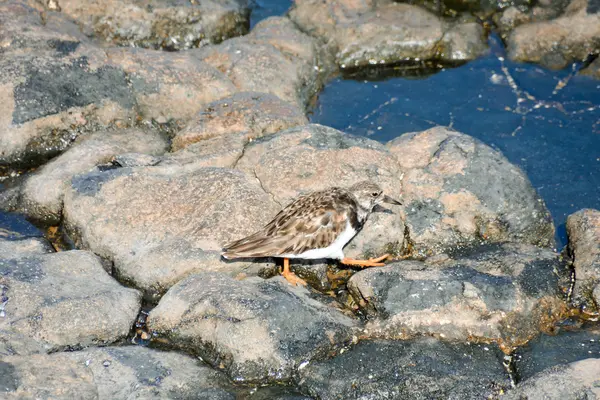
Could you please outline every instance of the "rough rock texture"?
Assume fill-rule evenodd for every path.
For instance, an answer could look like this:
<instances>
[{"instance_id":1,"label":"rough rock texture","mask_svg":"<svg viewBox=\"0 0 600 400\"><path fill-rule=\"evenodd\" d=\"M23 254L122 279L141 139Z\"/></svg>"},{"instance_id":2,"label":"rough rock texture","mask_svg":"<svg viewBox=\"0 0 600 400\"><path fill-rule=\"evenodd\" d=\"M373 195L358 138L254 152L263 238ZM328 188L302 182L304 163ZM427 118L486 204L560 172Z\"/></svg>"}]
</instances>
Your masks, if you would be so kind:
<instances>
[{"instance_id":1,"label":"rough rock texture","mask_svg":"<svg viewBox=\"0 0 600 400\"><path fill-rule=\"evenodd\" d=\"M582 0L571 2L562 15L552 20L535 22L518 26L508 37L508 56L515 61L540 63L547 67L560 69L572 62L584 60L588 55L600 51L600 8L595 0Z\"/></svg>"},{"instance_id":2,"label":"rough rock texture","mask_svg":"<svg viewBox=\"0 0 600 400\"><path fill-rule=\"evenodd\" d=\"M322 85L322 80L329 64L325 53L314 39L302 33L287 18L271 17L258 24L248 36L230 39L217 46L208 46L201 49L190 51L194 56L219 70L229 77L239 91L270 93L285 101L293 103L303 109L311 97L316 94Z\"/></svg>"},{"instance_id":3,"label":"rough rock texture","mask_svg":"<svg viewBox=\"0 0 600 400\"><path fill-rule=\"evenodd\" d=\"M69 251L24 258L0 260L0 288L3 305L3 315L0 319L0 330L16 332L33 338L44 346L47 351L51 351L113 342L127 336L140 308L140 293L135 290L122 287L105 272L97 256L84 251Z\"/></svg>"},{"instance_id":4,"label":"rough rock texture","mask_svg":"<svg viewBox=\"0 0 600 400\"><path fill-rule=\"evenodd\" d=\"M479 248L476 252L453 260L440 257L425 262L413 261L402 261L380 268L368 269L357 273L349 280L348 287L355 300L367 315L374 318L366 324L365 335L373 337L398 338L422 334L431 334L450 339L488 341L497 342L509 349L523 344L543 330L551 329L553 323L565 316L567 308L563 301L559 288L567 283L569 275L568 267L553 252L526 245L507 244Z\"/></svg>"},{"instance_id":5,"label":"rough rock texture","mask_svg":"<svg viewBox=\"0 0 600 400\"><path fill-rule=\"evenodd\" d=\"M0 259L19 258L54 252L52 245L44 238L29 238L14 240L7 240L0 237Z\"/></svg>"},{"instance_id":6,"label":"rough rock texture","mask_svg":"<svg viewBox=\"0 0 600 400\"><path fill-rule=\"evenodd\" d=\"M474 138L443 127L436 127L425 131L405 134L388 143L389 150L397 156L400 165L405 171L402 182L406 224L408 228L414 256L424 256L440 253L463 246L489 242L515 241L550 247L554 246L554 228L550 214L524 173L501 154Z\"/></svg>"},{"instance_id":7,"label":"rough rock texture","mask_svg":"<svg viewBox=\"0 0 600 400\"><path fill-rule=\"evenodd\" d=\"M476 58L486 49L484 34L482 29L471 26L463 28L456 24L444 20L418 6L386 0L376 1L329 0L325 1L309 0L297 0L294 7L290 10L290 17L305 31L325 41L334 53L337 64L343 68L350 68L381 64L392 64L405 61L440 59L450 61L464 61Z\"/></svg>"},{"instance_id":8,"label":"rough rock texture","mask_svg":"<svg viewBox=\"0 0 600 400\"><path fill-rule=\"evenodd\" d=\"M13 331L0 330L0 364L4 358L4 357L16 355L28 355L32 354L45 353L43 345L32 338ZM2 393L3 385L0 383L0 393Z\"/></svg>"},{"instance_id":9,"label":"rough rock texture","mask_svg":"<svg viewBox=\"0 0 600 400\"><path fill-rule=\"evenodd\" d=\"M582 307L584 311L592 313L600 311L600 211L592 209L583 209L571 215L567 219L567 230L569 238L569 249L573 257L573 263L575 270L575 276L576 280L573 292L573 299L575 304Z\"/></svg>"},{"instance_id":10,"label":"rough rock texture","mask_svg":"<svg viewBox=\"0 0 600 400\"><path fill-rule=\"evenodd\" d=\"M590 358L584 360L565 365L558 366L548 369L517 385L516 389L509 392L502 398L509 400L563 400L596 399L600 398L600 358Z\"/></svg>"},{"instance_id":11,"label":"rough rock texture","mask_svg":"<svg viewBox=\"0 0 600 400\"><path fill-rule=\"evenodd\" d=\"M105 131L82 137L75 142L70 149L42 167L26 180L23 186L20 206L25 213L31 217L52 224L59 222L62 214L63 199L65 191L70 184L71 178L79 174L87 172L97 165L109 162L113 157L121 153L132 152L139 152L153 154L162 154L166 150L167 144L165 139L155 132L136 129L130 129L121 131Z\"/></svg>"},{"instance_id":12,"label":"rough rock texture","mask_svg":"<svg viewBox=\"0 0 600 400\"><path fill-rule=\"evenodd\" d=\"M503 368L499 352L485 346L456 343L448 343L430 338L421 338L413 341L374 341L362 342L345 353L326 361L313 363L300 370L297 381L301 388L311 395L323 400L346 399L370 399L375 400L408 398L413 399L474 399L495 398L510 385Z\"/></svg>"},{"instance_id":13,"label":"rough rock texture","mask_svg":"<svg viewBox=\"0 0 600 400\"><path fill-rule=\"evenodd\" d=\"M19 164L23 165L38 164L62 151L80 134L114 125L120 126L130 124L133 117L134 99L128 86L125 72L110 65L104 51L90 43L80 34L76 25L59 15L48 13L43 21L39 13L20 2L8 1L0 3L0 48L2 52L0 59L0 165Z\"/></svg>"},{"instance_id":14,"label":"rough rock texture","mask_svg":"<svg viewBox=\"0 0 600 400\"><path fill-rule=\"evenodd\" d=\"M284 206L297 196L303 193L335 186L347 187L357 182L368 179L378 183L388 195L402 201L401 192L401 171L395 158L386 148L379 143L365 138L353 136L321 125L313 124L294 128L256 140L246 145L242 156L237 163L236 168L258 179L266 192L270 194L277 203ZM379 212L373 213L363 229L346 247L345 252L347 256L371 256L384 252L401 253L404 249L404 238L405 228L401 219L399 206L389 205L389 212Z\"/></svg>"},{"instance_id":15,"label":"rough rock texture","mask_svg":"<svg viewBox=\"0 0 600 400\"><path fill-rule=\"evenodd\" d=\"M600 79L600 57L594 60L588 67L581 71L580 70L580 74Z\"/></svg>"},{"instance_id":16,"label":"rough rock texture","mask_svg":"<svg viewBox=\"0 0 600 400\"><path fill-rule=\"evenodd\" d=\"M524 8L517 5L512 5L508 7L501 7L504 9L493 15L493 19L500 33L504 39L518 26L535 22L547 21L559 17L571 3L581 2L581 0L540 0L529 6Z\"/></svg>"},{"instance_id":17,"label":"rough rock texture","mask_svg":"<svg viewBox=\"0 0 600 400\"><path fill-rule=\"evenodd\" d=\"M77 0L61 0L57 2L59 10L77 20L87 34L93 34L117 45L126 46L161 48L172 50L179 50L219 42L228 38L246 33L248 28L249 8L246 0L203 0L196 2L169 1L165 2L156 0L142 3L132 0L94 0L83 3Z\"/></svg>"},{"instance_id":18,"label":"rough rock texture","mask_svg":"<svg viewBox=\"0 0 600 400\"><path fill-rule=\"evenodd\" d=\"M4 398L11 399L34 398L72 399L142 399L189 398L211 400L232 400L236 398L231 386L223 375L187 356L175 353L160 352L141 347L112 347L92 349L83 351L24 357L12 356L0 361L0 385Z\"/></svg>"},{"instance_id":19,"label":"rough rock texture","mask_svg":"<svg viewBox=\"0 0 600 400\"><path fill-rule=\"evenodd\" d=\"M217 168L203 168L190 164L182 167L175 165L116 169L105 171L95 171L76 177L65 197L64 216L66 227L78 245L114 262L115 271L119 279L144 290L148 296L159 294L190 273L207 270L221 270L236 274L248 268L249 262L227 263L220 261L220 251L223 245L233 240L250 234L265 224L277 213L279 208L261 188L257 181L237 171Z\"/></svg>"},{"instance_id":20,"label":"rough rock texture","mask_svg":"<svg viewBox=\"0 0 600 400\"><path fill-rule=\"evenodd\" d=\"M600 358L600 330L598 326L591 325L582 329L574 331L561 331L560 328L552 335L548 335L544 334L528 343L527 346L519 348L515 354L515 363L517 376L524 382L543 371L558 365L565 365L590 358Z\"/></svg>"},{"instance_id":21,"label":"rough rock texture","mask_svg":"<svg viewBox=\"0 0 600 400\"><path fill-rule=\"evenodd\" d=\"M137 110L141 118L148 120L155 120L160 123L164 123L172 119L178 120L182 124L194 116L205 104L225 97L235 92L236 88L229 78L219 71L206 63L200 62L189 52L179 52L175 53L141 49L108 49L107 54L112 65L123 70L126 74L135 98Z\"/></svg>"},{"instance_id":22,"label":"rough rock texture","mask_svg":"<svg viewBox=\"0 0 600 400\"><path fill-rule=\"evenodd\" d=\"M172 149L175 151L197 142L217 136L231 134L244 134L245 140L257 138L270 134L298 125L303 125L308 122L301 109L297 106L284 101L273 95L254 92L242 92L206 105L186 127L177 133L172 142Z\"/></svg>"},{"instance_id":23,"label":"rough rock texture","mask_svg":"<svg viewBox=\"0 0 600 400\"><path fill-rule=\"evenodd\" d=\"M337 310L311 298L307 289L290 285L281 277L266 280L256 277L238 281L220 273L203 273L190 276L172 287L151 312L148 319L148 326L157 335L168 339L171 345L199 355L207 362L226 371L234 381L284 381L290 379L297 368L304 363L317 358L323 358L340 346L350 343L353 338L355 322Z\"/></svg>"}]
</instances>

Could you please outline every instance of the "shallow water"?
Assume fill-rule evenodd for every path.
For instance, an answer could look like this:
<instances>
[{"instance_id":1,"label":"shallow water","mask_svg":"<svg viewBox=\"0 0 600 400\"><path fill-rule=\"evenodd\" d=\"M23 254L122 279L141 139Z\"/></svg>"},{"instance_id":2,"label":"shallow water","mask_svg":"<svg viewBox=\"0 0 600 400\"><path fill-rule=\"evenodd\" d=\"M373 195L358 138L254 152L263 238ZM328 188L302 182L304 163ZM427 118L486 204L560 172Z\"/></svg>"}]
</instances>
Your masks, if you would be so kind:
<instances>
[{"instance_id":1,"label":"shallow water","mask_svg":"<svg viewBox=\"0 0 600 400\"><path fill-rule=\"evenodd\" d=\"M512 162L518 165L524 170L552 213L557 230L557 243L560 248L567 243L565 222L568 215L582 208L600 208L600 80L575 75L578 66L562 71L550 71L536 65L520 64L507 60L503 45L497 37L491 35L489 55L459 67L442 69L433 74L424 70L411 70L411 76L397 76L405 73L400 69L390 69L360 76L348 76L331 81L321 93L309 117L311 121L336 128L345 132L368 137L384 143L404 133L423 130L436 125L448 126L479 139L499 150Z\"/></svg>"}]
</instances>

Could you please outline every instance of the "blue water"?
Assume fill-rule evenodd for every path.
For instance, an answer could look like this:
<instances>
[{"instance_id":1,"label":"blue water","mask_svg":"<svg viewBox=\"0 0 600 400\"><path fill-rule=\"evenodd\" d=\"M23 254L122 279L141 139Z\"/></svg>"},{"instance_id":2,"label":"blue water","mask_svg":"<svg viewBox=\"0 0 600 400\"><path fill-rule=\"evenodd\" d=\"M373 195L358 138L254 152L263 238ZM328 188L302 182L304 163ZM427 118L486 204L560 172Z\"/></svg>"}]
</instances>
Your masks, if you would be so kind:
<instances>
[{"instance_id":1,"label":"blue water","mask_svg":"<svg viewBox=\"0 0 600 400\"><path fill-rule=\"evenodd\" d=\"M270 16L284 15L291 6L294 0L252 0L251 6L250 25L251 30L258 22Z\"/></svg>"},{"instance_id":2,"label":"blue water","mask_svg":"<svg viewBox=\"0 0 600 400\"><path fill-rule=\"evenodd\" d=\"M311 121L336 128L346 132L386 142L404 133L423 130L436 125L445 125L475 137L499 150L512 162L518 165L524 170L552 213L557 230L557 242L560 247L566 244L565 220L568 215L582 208L600 208L600 80L576 75L577 66L563 71L549 71L536 65L520 64L508 61L501 41L492 35L489 55L456 68L447 68L423 77L392 77L363 79L355 77L335 79L325 87L309 117Z\"/></svg>"}]
</instances>

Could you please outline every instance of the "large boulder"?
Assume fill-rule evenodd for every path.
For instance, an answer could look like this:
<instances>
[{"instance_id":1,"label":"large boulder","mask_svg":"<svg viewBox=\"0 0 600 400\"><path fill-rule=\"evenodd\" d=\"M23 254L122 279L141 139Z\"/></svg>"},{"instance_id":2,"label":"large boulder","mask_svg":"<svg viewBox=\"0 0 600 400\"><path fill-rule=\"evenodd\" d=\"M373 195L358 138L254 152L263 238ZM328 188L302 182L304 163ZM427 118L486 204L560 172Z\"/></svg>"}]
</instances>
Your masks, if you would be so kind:
<instances>
[{"instance_id":1,"label":"large boulder","mask_svg":"<svg viewBox=\"0 0 600 400\"><path fill-rule=\"evenodd\" d=\"M234 400L236 392L223 374L213 370L190 357L180 354L156 351L141 347L110 347L47 355L17 356L7 357L0 361L0 390L7 399L40 398L67 399L124 399L141 398L145 399L188 398L208 400Z\"/></svg>"},{"instance_id":2,"label":"large boulder","mask_svg":"<svg viewBox=\"0 0 600 400\"><path fill-rule=\"evenodd\" d=\"M311 363L299 371L297 382L304 392L323 400L352 399L369 399L376 400L408 398L413 399L473 399L496 398L511 386L505 373L500 352L490 346L456 343L448 343L430 338L420 338L412 341L389 341L379 340L362 342L340 355L329 360Z\"/></svg>"},{"instance_id":3,"label":"large boulder","mask_svg":"<svg viewBox=\"0 0 600 400\"><path fill-rule=\"evenodd\" d=\"M66 227L78 246L88 249L113 262L116 275L119 279L143 290L150 297L164 293L168 288L190 273L208 270L227 271L235 275L247 269L250 262L226 263L220 260L220 252L224 244L250 234L264 225L278 212L279 208L256 180L234 170L217 168L205 168L192 164L112 169L107 171L93 171L74 178L65 196L64 217Z\"/></svg>"},{"instance_id":4,"label":"large boulder","mask_svg":"<svg viewBox=\"0 0 600 400\"><path fill-rule=\"evenodd\" d=\"M249 15L248 1L242 0L202 0L197 2L153 1L142 3L131 0L94 0L83 3L76 0L61 0L50 4L56 4L53 8L77 20L87 34L92 34L116 45L142 47L159 48L178 50L219 42L230 37L241 35L247 32Z\"/></svg>"},{"instance_id":5,"label":"large boulder","mask_svg":"<svg viewBox=\"0 0 600 400\"><path fill-rule=\"evenodd\" d=\"M406 225L411 243L413 255L421 257L444 252L468 245L477 245L483 242L495 242L514 241L548 247L554 246L554 228L550 214L539 196L522 170L508 161L502 154L474 138L443 127L436 127L425 131L405 134L388 143L388 148L395 155L404 172L402 183Z\"/></svg>"},{"instance_id":6,"label":"large boulder","mask_svg":"<svg viewBox=\"0 0 600 400\"><path fill-rule=\"evenodd\" d=\"M61 220L64 194L74 176L87 172L97 165L108 163L115 156L122 153L137 152L157 155L163 153L167 146L166 139L155 132L136 129L100 132L85 136L75 141L71 148L38 170L26 180L22 187L20 209L31 217L49 224L56 224Z\"/></svg>"},{"instance_id":7,"label":"large boulder","mask_svg":"<svg viewBox=\"0 0 600 400\"><path fill-rule=\"evenodd\" d=\"M327 43L334 54L337 64L342 68L354 68L372 65L393 64L401 62L439 59L447 61L464 61L476 58L486 50L485 36L482 26L472 22L454 22L446 21L421 7L415 5L395 2L390 0L376 1L329 0L325 1L307 0L297 0L290 12L290 17L305 31Z\"/></svg>"},{"instance_id":8,"label":"large boulder","mask_svg":"<svg viewBox=\"0 0 600 400\"><path fill-rule=\"evenodd\" d=\"M575 269L575 284L573 290L573 298L574 302L577 306L582 307L584 312L596 314L600 311L600 211L592 209L583 209L571 215L567 219L567 230L569 238L569 250L573 257L573 265Z\"/></svg>"},{"instance_id":9,"label":"large boulder","mask_svg":"<svg viewBox=\"0 0 600 400\"><path fill-rule=\"evenodd\" d=\"M334 129L319 125L312 124L294 128L250 142L244 148L243 154L236 163L236 168L259 180L262 187L279 205L284 206L300 194L335 186L346 187L363 180L370 180L379 184L388 195L402 201L400 180L402 172L394 156L382 144L369 139L349 135ZM405 243L404 238L405 229L398 206L389 206L389 212L374 212L363 229L350 243L345 250L347 256L373 256L383 252L399 254L403 252Z\"/></svg>"},{"instance_id":10,"label":"large boulder","mask_svg":"<svg viewBox=\"0 0 600 400\"><path fill-rule=\"evenodd\" d=\"M105 344L114 342L127 336L139 311L141 296L137 290L122 287L106 273L98 257L86 251L69 251L14 259L0 259L0 301L3 306L0 321L0 330L14 332L33 338L48 351L52 351L89 346L93 344Z\"/></svg>"},{"instance_id":11,"label":"large boulder","mask_svg":"<svg viewBox=\"0 0 600 400\"><path fill-rule=\"evenodd\" d=\"M217 273L203 273L190 276L172 287L148 316L148 326L160 339L167 339L170 345L200 356L212 365L226 371L235 382L261 382L289 380L298 368L314 359L324 358L342 346L351 343L355 332L355 322L341 312L312 298L306 288L292 286L281 277L265 280L257 277L239 280Z\"/></svg>"},{"instance_id":12,"label":"large boulder","mask_svg":"<svg viewBox=\"0 0 600 400\"><path fill-rule=\"evenodd\" d=\"M536 62L551 68L560 69L575 61L582 61L590 54L594 54L600 51L600 9L594 0L581 0L571 2L562 15L554 19L530 23L517 26L508 37L508 54L511 59L522 62Z\"/></svg>"},{"instance_id":13,"label":"large boulder","mask_svg":"<svg viewBox=\"0 0 600 400\"><path fill-rule=\"evenodd\" d=\"M551 330L554 323L567 315L567 307L564 300L570 275L568 267L554 252L526 245L508 244L477 248L476 252L453 259L438 257L425 261L402 261L380 268L371 268L357 273L348 281L348 288L361 309L370 319L366 326L364 335L368 337L399 338L417 335L432 335L455 340L470 340L499 343L507 353L542 332Z\"/></svg>"}]
</instances>

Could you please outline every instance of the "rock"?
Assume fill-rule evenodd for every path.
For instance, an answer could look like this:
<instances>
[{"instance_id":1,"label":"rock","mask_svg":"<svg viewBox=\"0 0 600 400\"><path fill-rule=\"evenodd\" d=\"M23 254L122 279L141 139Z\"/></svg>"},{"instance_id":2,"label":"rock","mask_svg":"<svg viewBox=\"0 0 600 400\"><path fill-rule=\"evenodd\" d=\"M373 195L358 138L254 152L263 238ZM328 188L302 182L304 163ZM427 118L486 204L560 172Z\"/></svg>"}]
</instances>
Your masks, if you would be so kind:
<instances>
[{"instance_id":1,"label":"rock","mask_svg":"<svg viewBox=\"0 0 600 400\"><path fill-rule=\"evenodd\" d=\"M575 284L573 290L573 301L577 306L582 307L584 312L593 313L591 314L600 312L600 268L600 211L592 209L584 209L568 216L566 225L569 239L569 250L573 257L573 265L575 269Z\"/></svg>"},{"instance_id":2,"label":"rock","mask_svg":"<svg viewBox=\"0 0 600 400\"><path fill-rule=\"evenodd\" d=\"M219 273L203 273L192 275L172 287L148 316L148 327L157 335L168 340L170 345L198 355L212 365L226 371L235 382L272 382L289 380L297 369L304 363L327 356L339 347L352 342L355 324L352 319L312 298L304 287L291 286L282 277L266 280L256 277L239 281Z\"/></svg>"},{"instance_id":3,"label":"rock","mask_svg":"<svg viewBox=\"0 0 600 400\"><path fill-rule=\"evenodd\" d=\"M220 253L223 245L233 240L250 234L268 222L280 209L263 190L257 181L237 171L217 168L202 168L192 163L184 166L174 165L114 169L106 171L94 171L74 178L65 196L64 219L67 230L80 248L86 248L113 262L116 275L119 279L145 291L148 298L161 294L182 278L194 272L210 270L226 271L232 274L255 272L260 265L249 262L226 263L220 260Z\"/></svg>"},{"instance_id":4,"label":"rock","mask_svg":"<svg viewBox=\"0 0 600 400\"><path fill-rule=\"evenodd\" d=\"M247 132L215 136L207 139L203 139L198 142L188 145L175 152L169 154L161 161L161 165L181 165L191 164L197 166L234 168L244 151L245 147L252 139L248 137Z\"/></svg>"},{"instance_id":5,"label":"rock","mask_svg":"<svg viewBox=\"0 0 600 400\"><path fill-rule=\"evenodd\" d=\"M15 1L0 2L0 31L2 55L0 59L0 137L0 166L23 166L37 165L63 151L80 134L112 126L126 126L133 120L135 103L124 72L110 65L104 51L92 44L79 33L77 26L60 15L49 13L43 21L40 14L22 3Z\"/></svg>"},{"instance_id":6,"label":"rock","mask_svg":"<svg viewBox=\"0 0 600 400\"><path fill-rule=\"evenodd\" d=\"M84 30L116 45L125 46L160 48L171 50L180 50L219 42L230 37L241 35L247 32L249 21L249 8L246 0L203 0L199 2L166 2L154 1L142 4L131 0L91 1L83 4L75 0L60 0L60 11L79 21Z\"/></svg>"},{"instance_id":7,"label":"rock","mask_svg":"<svg viewBox=\"0 0 600 400\"><path fill-rule=\"evenodd\" d=\"M205 104L225 97L236 91L234 84L221 72L206 63L200 62L189 52L179 52L175 53L142 49L119 48L106 50L112 65L125 71L130 82L140 117L147 120L166 121L173 119L179 121L183 125L197 113Z\"/></svg>"},{"instance_id":8,"label":"rock","mask_svg":"<svg viewBox=\"0 0 600 400\"><path fill-rule=\"evenodd\" d=\"M525 382L546 370L560 365L565 366L575 362L591 358L600 358L600 329L594 325L575 331L570 331L558 329L553 335L548 335L544 334L528 343L527 346L520 348L515 352L515 369L518 377Z\"/></svg>"},{"instance_id":9,"label":"rock","mask_svg":"<svg viewBox=\"0 0 600 400\"><path fill-rule=\"evenodd\" d=\"M279 205L284 206L300 194L335 186L347 187L362 180L368 179L378 183L389 196L402 201L400 180L402 172L394 156L380 143L365 138L353 136L321 125L312 124L287 130L248 143L244 149L243 156L237 161L236 168L258 179L266 192L270 194ZM362 231L344 248L347 257L373 256L388 252L398 254L405 250L404 236L405 228L400 216L400 210L395 206L389 206L388 212L377 212L372 214Z\"/></svg>"},{"instance_id":10,"label":"rock","mask_svg":"<svg viewBox=\"0 0 600 400\"><path fill-rule=\"evenodd\" d=\"M16 355L27 355L45 353L43 346L32 338L15 332L0 330L0 365L4 357ZM3 393L4 386L0 382L0 393Z\"/></svg>"},{"instance_id":11,"label":"rock","mask_svg":"<svg viewBox=\"0 0 600 400\"><path fill-rule=\"evenodd\" d=\"M422 257L437 254L465 246L475 245L485 242L496 242L513 241L548 247L554 246L554 228L551 217L542 200L520 168L512 164L500 153L474 138L443 127L436 127L425 131L405 134L388 143L389 150L397 156L401 168L405 171L402 182L406 224L414 256Z\"/></svg>"},{"instance_id":12,"label":"rock","mask_svg":"<svg viewBox=\"0 0 600 400\"><path fill-rule=\"evenodd\" d=\"M547 21L534 22L516 27L508 37L508 55L512 60L522 62L533 62L540 63L548 68L561 69L575 61L582 61L590 54L597 53L600 49L600 9L594 5L594 0L572 2L560 17Z\"/></svg>"},{"instance_id":13,"label":"rock","mask_svg":"<svg viewBox=\"0 0 600 400\"><path fill-rule=\"evenodd\" d=\"M50 243L44 238L28 238L16 240L7 240L0 237L0 259L20 258L43 254L54 252L54 249Z\"/></svg>"},{"instance_id":14,"label":"rock","mask_svg":"<svg viewBox=\"0 0 600 400\"><path fill-rule=\"evenodd\" d=\"M531 7L525 8L513 5L502 10L493 16L494 23L496 24L500 33L504 39L518 26L523 25L528 23L546 21L553 19L563 14L571 0L543 0L538 2ZM576 2L581 0L572 0Z\"/></svg>"},{"instance_id":15,"label":"rock","mask_svg":"<svg viewBox=\"0 0 600 400\"><path fill-rule=\"evenodd\" d=\"M15 332L35 339L49 352L63 349L110 343L125 337L129 332L140 308L140 293L134 290L122 287L104 271L99 259L93 254L83 251L68 251L24 258L0 260L0 283L4 314L0 321L0 330Z\"/></svg>"},{"instance_id":16,"label":"rock","mask_svg":"<svg viewBox=\"0 0 600 400\"><path fill-rule=\"evenodd\" d=\"M581 71L580 72L581 75L584 75L596 78L596 79L600 79L600 58L596 58L590 65Z\"/></svg>"},{"instance_id":17,"label":"rock","mask_svg":"<svg viewBox=\"0 0 600 400\"><path fill-rule=\"evenodd\" d=\"M271 18L258 25L253 32L259 30L256 34L252 33L241 38L230 39L216 46L208 46L201 49L190 51L195 57L219 70L229 77L239 91L260 92L274 95L303 109L309 101L318 91L322 85L323 74L322 67L327 62L322 58L324 54L313 39L302 33L289 21L284 22L277 18Z\"/></svg>"},{"instance_id":18,"label":"rock","mask_svg":"<svg viewBox=\"0 0 600 400\"><path fill-rule=\"evenodd\" d=\"M97 165L109 162L116 154L130 152L140 152L152 154L162 154L167 148L166 140L157 133L150 131L144 131L137 129L130 129L121 131L98 132L81 138L74 143L70 149L44 166L27 179L22 190L21 207L29 216L49 224L56 224L61 220L64 192L70 184L72 176L87 172Z\"/></svg>"},{"instance_id":19,"label":"rock","mask_svg":"<svg viewBox=\"0 0 600 400\"><path fill-rule=\"evenodd\" d=\"M582 361L575 362L565 366L559 366L548 369L517 385L516 389L509 392L502 398L509 400L534 400L567 399L571 400L600 398L600 380L598 376L598 371L600 371L600 358L590 358Z\"/></svg>"},{"instance_id":20,"label":"rock","mask_svg":"<svg viewBox=\"0 0 600 400\"><path fill-rule=\"evenodd\" d=\"M128 346L99 348L82 351L25 357L6 357L0 364L2 388L7 399L28 398L85 399L121 399L142 398L146 399L185 398L224 400L236 399L235 392L222 374L202 365L190 357L175 353L160 352L141 347Z\"/></svg>"},{"instance_id":21,"label":"rock","mask_svg":"<svg viewBox=\"0 0 600 400\"><path fill-rule=\"evenodd\" d=\"M525 245L505 244L478 248L475 253L444 260L440 257L425 262L415 261L401 261L379 268L367 269L354 274L348 283L348 287L356 302L371 319L365 327L365 337L400 338L417 335L434 335L449 339L490 342L497 342L508 351L523 344L543 331L551 330L554 323L567 316L567 308L560 289L567 284L569 277L568 266L551 251Z\"/></svg>"},{"instance_id":22,"label":"rock","mask_svg":"<svg viewBox=\"0 0 600 400\"><path fill-rule=\"evenodd\" d=\"M379 340L362 342L343 354L326 361L312 363L300 370L297 380L300 387L309 394L323 400L344 399L397 399L401 398L420 399L471 399L496 398L511 385L504 372L499 352L484 346L458 343L448 343L430 338L420 338L412 341L383 341Z\"/></svg>"},{"instance_id":23,"label":"rock","mask_svg":"<svg viewBox=\"0 0 600 400\"><path fill-rule=\"evenodd\" d=\"M334 53L337 64L342 68L352 68L384 64L395 64L400 62L426 60L466 61L477 57L487 48L482 29L460 28L455 23L447 22L418 6L386 0L361 2L329 0L325 1L305 0L298 0L290 11L290 17L305 31L325 41ZM460 37L461 34L469 37Z\"/></svg>"},{"instance_id":24,"label":"rock","mask_svg":"<svg viewBox=\"0 0 600 400\"><path fill-rule=\"evenodd\" d=\"M254 92L242 92L206 105L188 125L173 138L172 149L176 151L196 142L217 136L229 134L244 134L245 140L257 138L270 134L298 125L303 125L308 122L301 109L297 106L284 101L273 95Z\"/></svg>"}]
</instances>

